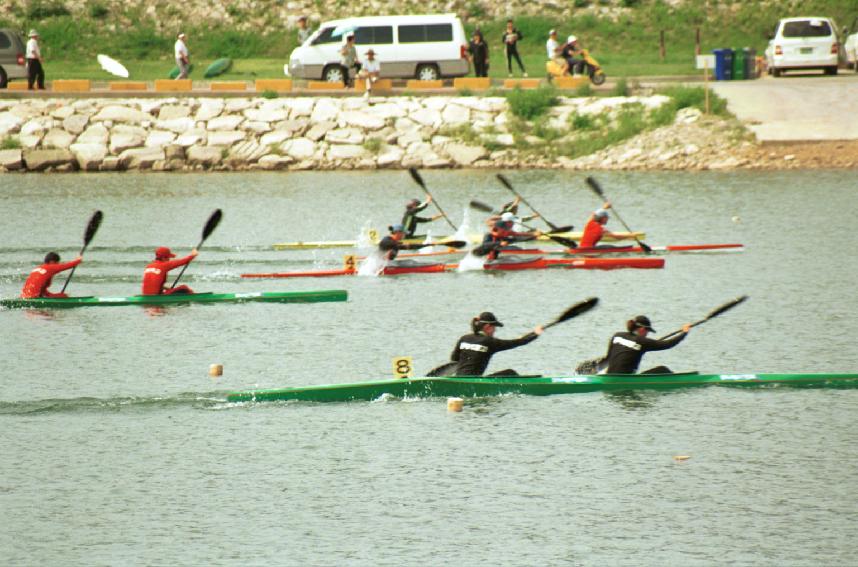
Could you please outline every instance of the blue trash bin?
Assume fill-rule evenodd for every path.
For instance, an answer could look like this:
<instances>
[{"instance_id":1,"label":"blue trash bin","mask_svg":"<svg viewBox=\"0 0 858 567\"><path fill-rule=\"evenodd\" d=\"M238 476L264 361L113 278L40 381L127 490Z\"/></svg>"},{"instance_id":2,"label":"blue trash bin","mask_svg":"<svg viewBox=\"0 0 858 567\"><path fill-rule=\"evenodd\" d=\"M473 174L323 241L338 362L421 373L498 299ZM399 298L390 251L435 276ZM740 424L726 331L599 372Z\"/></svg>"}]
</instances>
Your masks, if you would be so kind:
<instances>
[{"instance_id":1,"label":"blue trash bin","mask_svg":"<svg viewBox=\"0 0 858 567\"><path fill-rule=\"evenodd\" d=\"M712 50L715 57L715 80L732 80L733 54L733 50L728 48Z\"/></svg>"}]
</instances>

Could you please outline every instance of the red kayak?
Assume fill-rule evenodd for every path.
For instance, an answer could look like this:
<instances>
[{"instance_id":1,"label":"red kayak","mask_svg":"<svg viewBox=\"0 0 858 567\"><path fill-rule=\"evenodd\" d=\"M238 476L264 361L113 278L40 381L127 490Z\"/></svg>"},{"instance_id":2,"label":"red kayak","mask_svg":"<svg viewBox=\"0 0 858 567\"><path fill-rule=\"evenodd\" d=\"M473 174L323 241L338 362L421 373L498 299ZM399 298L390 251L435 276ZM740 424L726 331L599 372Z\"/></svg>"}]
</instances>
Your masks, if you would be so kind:
<instances>
[{"instance_id":1,"label":"red kayak","mask_svg":"<svg viewBox=\"0 0 858 567\"><path fill-rule=\"evenodd\" d=\"M572 269L595 269L606 270L627 268L644 269L659 269L664 267L665 262L664 258L647 257L639 258L523 258L510 257L487 263L482 267L483 271L509 271L536 270L557 267ZM273 273L256 273L240 274L244 278L285 278L308 277L352 276L358 274L356 269L330 269ZM455 263L420 264L419 263L388 266L379 275L397 275L419 273L434 273L458 270L459 264Z\"/></svg>"}]
</instances>

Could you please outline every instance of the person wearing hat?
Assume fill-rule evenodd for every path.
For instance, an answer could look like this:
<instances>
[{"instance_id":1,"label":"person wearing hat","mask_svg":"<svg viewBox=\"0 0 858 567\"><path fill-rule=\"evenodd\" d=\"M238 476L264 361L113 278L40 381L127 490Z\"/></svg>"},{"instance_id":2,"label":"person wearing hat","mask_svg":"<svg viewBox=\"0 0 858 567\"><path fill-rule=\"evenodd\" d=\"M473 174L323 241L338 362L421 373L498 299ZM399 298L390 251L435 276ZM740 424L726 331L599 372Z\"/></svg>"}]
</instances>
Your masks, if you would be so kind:
<instances>
[{"instance_id":1,"label":"person wearing hat","mask_svg":"<svg viewBox=\"0 0 858 567\"><path fill-rule=\"evenodd\" d=\"M648 317L640 315L626 322L627 331L614 334L610 340L607 354L604 360L608 363L606 374L635 374L643 356L647 352L665 350L672 348L684 340L691 328L690 324L683 325L682 331L672 338L663 340L647 338L648 333L655 332ZM644 374L668 374L672 372L665 366L660 366L644 371Z\"/></svg>"},{"instance_id":2,"label":"person wearing hat","mask_svg":"<svg viewBox=\"0 0 858 567\"><path fill-rule=\"evenodd\" d=\"M562 56L556 30L552 29L549 33L549 38L546 43L547 59L555 63L559 69L559 75L565 75L568 71L568 66L564 57Z\"/></svg>"},{"instance_id":3,"label":"person wearing hat","mask_svg":"<svg viewBox=\"0 0 858 567\"><path fill-rule=\"evenodd\" d=\"M601 208L596 210L590 217L586 224L579 244L579 248L595 248L603 237L607 236L615 238L621 236L612 232L605 230L604 226L609 219L608 210L611 206L610 202L605 202ZM614 246L608 245L601 245L600 248L611 248Z\"/></svg>"},{"instance_id":4,"label":"person wearing hat","mask_svg":"<svg viewBox=\"0 0 858 567\"><path fill-rule=\"evenodd\" d=\"M563 57L567 65L567 69L570 74L581 74L584 63L582 54L582 50L579 44L577 37L573 35L569 35L565 44L560 47L561 56Z\"/></svg>"},{"instance_id":5,"label":"person wearing hat","mask_svg":"<svg viewBox=\"0 0 858 567\"><path fill-rule=\"evenodd\" d=\"M44 263L31 271L23 286L21 294L21 298L64 298L68 296L63 292L54 293L49 291L53 276L63 271L71 269L75 267L81 263L82 259L80 255L70 262L64 263L60 263L60 256L55 252L49 252L44 259Z\"/></svg>"},{"instance_id":6,"label":"person wearing hat","mask_svg":"<svg viewBox=\"0 0 858 567\"><path fill-rule=\"evenodd\" d=\"M298 46L303 45L306 41L312 34L312 30L309 29L307 17L303 15L300 15L297 21L298 33Z\"/></svg>"},{"instance_id":7,"label":"person wearing hat","mask_svg":"<svg viewBox=\"0 0 858 567\"><path fill-rule=\"evenodd\" d=\"M193 249L189 255L183 258L175 259L176 255L167 247L161 247L155 249L155 260L145 268L142 286L142 295L192 294L193 290L186 285L164 288L169 271L190 263L198 254L197 249Z\"/></svg>"},{"instance_id":8,"label":"person wearing hat","mask_svg":"<svg viewBox=\"0 0 858 567\"><path fill-rule=\"evenodd\" d=\"M355 45L355 36L353 32L349 32L345 37L345 41L340 50L340 62L343 72L343 80L346 87L352 86L351 71L353 69L360 70L360 64L357 57L357 53Z\"/></svg>"},{"instance_id":9,"label":"person wearing hat","mask_svg":"<svg viewBox=\"0 0 858 567\"><path fill-rule=\"evenodd\" d=\"M506 211L500 217L494 224L489 232L485 235L481 244L473 250L474 255L479 256L486 256L488 261L496 260L503 248L510 245L513 242L522 242L536 239L543 233L538 230L531 232L518 232L514 230L515 224L518 220L512 212Z\"/></svg>"},{"instance_id":10,"label":"person wearing hat","mask_svg":"<svg viewBox=\"0 0 858 567\"><path fill-rule=\"evenodd\" d=\"M498 352L515 348L530 343L543 333L543 326L534 327L533 331L516 339L506 340L494 337L497 328L504 325L490 312L484 312L472 319L471 324L472 332L461 337L457 342L451 356L451 361L456 362L455 376L482 376L488 366L492 356ZM514 376L518 374L510 368L490 374L494 376Z\"/></svg>"},{"instance_id":11,"label":"person wearing hat","mask_svg":"<svg viewBox=\"0 0 858 567\"><path fill-rule=\"evenodd\" d=\"M380 63L375 57L375 53L373 49L369 49L366 53L366 57L358 74L358 77L365 80L365 92L364 97L369 98L372 89L372 85L377 81L380 75Z\"/></svg>"},{"instance_id":12,"label":"person wearing hat","mask_svg":"<svg viewBox=\"0 0 858 567\"><path fill-rule=\"evenodd\" d=\"M29 38L26 45L26 57L28 80L28 90L33 90L35 84L39 90L45 90L45 76L43 66L43 60L38 42L39 36L36 30L31 29L28 35Z\"/></svg>"},{"instance_id":13,"label":"person wearing hat","mask_svg":"<svg viewBox=\"0 0 858 567\"><path fill-rule=\"evenodd\" d=\"M443 217L440 213L430 217L421 217L416 214L425 210L432 201L432 197L428 196L426 201L422 202L416 198L410 200L406 205L406 209L401 221L401 224L404 228L406 238L413 238L419 224L424 223L433 222Z\"/></svg>"},{"instance_id":14,"label":"person wearing hat","mask_svg":"<svg viewBox=\"0 0 858 567\"><path fill-rule=\"evenodd\" d=\"M499 214L493 215L486 219L486 224L491 227L499 220L503 214L508 212L514 214L514 223L525 222L539 218L541 216L537 213L522 217L518 217L519 206L521 202L521 196L516 196L513 200L504 204L501 208Z\"/></svg>"},{"instance_id":15,"label":"person wearing hat","mask_svg":"<svg viewBox=\"0 0 858 567\"><path fill-rule=\"evenodd\" d=\"M174 45L174 53L176 64L180 71L176 78L176 80L188 78L190 70L189 52L185 42L186 38L186 33L178 33L176 41Z\"/></svg>"}]
</instances>

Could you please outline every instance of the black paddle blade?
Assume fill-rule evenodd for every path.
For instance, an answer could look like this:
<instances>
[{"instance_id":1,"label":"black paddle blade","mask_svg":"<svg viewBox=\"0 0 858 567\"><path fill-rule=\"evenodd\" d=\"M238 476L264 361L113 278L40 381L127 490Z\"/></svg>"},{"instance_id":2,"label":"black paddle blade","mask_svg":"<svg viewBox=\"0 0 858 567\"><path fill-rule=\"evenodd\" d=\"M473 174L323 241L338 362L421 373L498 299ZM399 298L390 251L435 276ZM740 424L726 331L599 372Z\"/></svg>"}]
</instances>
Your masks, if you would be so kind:
<instances>
[{"instance_id":1,"label":"black paddle blade","mask_svg":"<svg viewBox=\"0 0 858 567\"><path fill-rule=\"evenodd\" d=\"M604 358L596 358L594 359L587 360L578 364L575 369L575 372L580 375L593 375L598 374L600 368L605 360Z\"/></svg>"},{"instance_id":2,"label":"black paddle blade","mask_svg":"<svg viewBox=\"0 0 858 567\"><path fill-rule=\"evenodd\" d=\"M220 222L222 217L222 209L216 209L209 218L203 230L202 235L202 240L206 240L216 228Z\"/></svg>"},{"instance_id":3,"label":"black paddle blade","mask_svg":"<svg viewBox=\"0 0 858 567\"><path fill-rule=\"evenodd\" d=\"M743 295L731 301L726 303L710 312L706 318L707 320L716 317L746 301L750 297L747 295Z\"/></svg>"},{"instance_id":4,"label":"black paddle blade","mask_svg":"<svg viewBox=\"0 0 858 567\"><path fill-rule=\"evenodd\" d=\"M432 245L443 246L459 249L463 248L469 244L468 242L459 240L455 240L451 241L446 241L435 243Z\"/></svg>"},{"instance_id":5,"label":"black paddle blade","mask_svg":"<svg viewBox=\"0 0 858 567\"><path fill-rule=\"evenodd\" d=\"M103 219L103 212L97 209L90 219L85 231L84 240L83 239L84 249L90 243L97 231Z\"/></svg>"},{"instance_id":6,"label":"black paddle blade","mask_svg":"<svg viewBox=\"0 0 858 567\"><path fill-rule=\"evenodd\" d=\"M555 323L561 323L585 313L593 308L597 305L599 300L598 297L591 297L572 306L565 311L556 319Z\"/></svg>"},{"instance_id":7,"label":"black paddle blade","mask_svg":"<svg viewBox=\"0 0 858 567\"><path fill-rule=\"evenodd\" d=\"M585 180L587 184L603 201L607 201L604 193L601 187L597 181L593 177L589 176Z\"/></svg>"},{"instance_id":8,"label":"black paddle blade","mask_svg":"<svg viewBox=\"0 0 858 567\"><path fill-rule=\"evenodd\" d=\"M422 177L419 173L416 168L412 167L408 169L409 173L415 182L423 188L425 189L426 185Z\"/></svg>"},{"instance_id":9,"label":"black paddle blade","mask_svg":"<svg viewBox=\"0 0 858 567\"><path fill-rule=\"evenodd\" d=\"M572 239L567 238L554 235L551 233L546 233L545 236L554 241L568 248L572 248L573 249L578 247L577 243Z\"/></svg>"},{"instance_id":10,"label":"black paddle blade","mask_svg":"<svg viewBox=\"0 0 858 567\"><path fill-rule=\"evenodd\" d=\"M436 377L453 376L459 363L455 362L448 362L438 366L427 372L426 377Z\"/></svg>"},{"instance_id":11,"label":"black paddle blade","mask_svg":"<svg viewBox=\"0 0 858 567\"><path fill-rule=\"evenodd\" d=\"M551 232L568 232L573 230L575 226L571 225L564 225L566 226L554 227Z\"/></svg>"},{"instance_id":12,"label":"black paddle blade","mask_svg":"<svg viewBox=\"0 0 858 567\"><path fill-rule=\"evenodd\" d=\"M491 206L483 202L476 200L471 200L469 204L470 207L476 210L487 213L491 213L495 210Z\"/></svg>"},{"instance_id":13,"label":"black paddle blade","mask_svg":"<svg viewBox=\"0 0 858 567\"><path fill-rule=\"evenodd\" d=\"M497 176L496 177L505 187L511 191L515 192L515 191L512 185L509 181L503 174L499 173L495 175Z\"/></svg>"}]
</instances>

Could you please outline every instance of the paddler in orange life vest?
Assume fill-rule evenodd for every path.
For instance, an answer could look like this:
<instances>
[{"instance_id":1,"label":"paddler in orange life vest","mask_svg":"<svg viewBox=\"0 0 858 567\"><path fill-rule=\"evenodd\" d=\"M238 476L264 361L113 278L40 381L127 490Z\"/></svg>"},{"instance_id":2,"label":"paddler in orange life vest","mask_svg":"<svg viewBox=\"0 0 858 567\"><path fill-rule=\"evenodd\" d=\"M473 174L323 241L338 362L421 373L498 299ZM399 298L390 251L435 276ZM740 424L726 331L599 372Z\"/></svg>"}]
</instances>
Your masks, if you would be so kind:
<instances>
[{"instance_id":1,"label":"paddler in orange life vest","mask_svg":"<svg viewBox=\"0 0 858 567\"><path fill-rule=\"evenodd\" d=\"M505 212L484 237L483 242L473 251L476 256L487 256L487 260L496 260L503 247L507 246L512 242L521 242L535 239L543 233L538 230L531 232L517 232L513 230L517 219L512 212Z\"/></svg>"},{"instance_id":2,"label":"paddler in orange life vest","mask_svg":"<svg viewBox=\"0 0 858 567\"><path fill-rule=\"evenodd\" d=\"M146 267L144 274L142 285L142 295L158 295L181 294L189 294L193 293L192 289L186 285L181 285L174 288L164 288L169 271L189 263L198 255L198 251L194 248L189 255L183 258L171 260L177 256L167 247L160 247L155 250L155 260Z\"/></svg>"},{"instance_id":3,"label":"paddler in orange life vest","mask_svg":"<svg viewBox=\"0 0 858 567\"><path fill-rule=\"evenodd\" d=\"M82 256L77 256L74 260L64 263L60 263L60 256L55 252L50 252L45 256L43 264L31 271L22 289L21 298L64 298L69 297L64 293L60 292L56 293L51 292L47 289L51 286L53 276L63 271L71 269L80 264L82 260Z\"/></svg>"},{"instance_id":4,"label":"paddler in orange life vest","mask_svg":"<svg viewBox=\"0 0 858 567\"><path fill-rule=\"evenodd\" d=\"M609 217L607 209L611 207L610 202L605 202L602 208L596 210L590 217L585 227L579 244L579 248L595 248L604 236L618 237L615 233L605 230L604 226L607 222ZM602 245L601 248L610 248L610 245Z\"/></svg>"}]
</instances>

